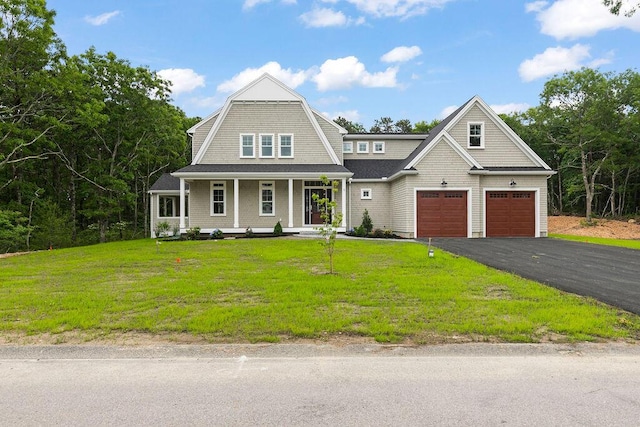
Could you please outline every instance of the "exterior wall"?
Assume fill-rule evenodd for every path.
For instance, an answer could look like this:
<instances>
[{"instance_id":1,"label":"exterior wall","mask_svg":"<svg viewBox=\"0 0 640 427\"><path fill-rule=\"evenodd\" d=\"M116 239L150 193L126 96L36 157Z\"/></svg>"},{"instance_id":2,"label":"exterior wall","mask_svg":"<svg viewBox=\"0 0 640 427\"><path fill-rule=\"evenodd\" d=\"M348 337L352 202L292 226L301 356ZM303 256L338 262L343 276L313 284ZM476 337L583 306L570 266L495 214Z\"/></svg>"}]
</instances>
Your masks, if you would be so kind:
<instances>
[{"instance_id":1,"label":"exterior wall","mask_svg":"<svg viewBox=\"0 0 640 427\"><path fill-rule=\"evenodd\" d=\"M334 151L340 159L341 164L343 159L342 154L342 143L343 135L332 125L326 121L327 119L314 113L315 119L319 124L323 132L327 138Z\"/></svg>"},{"instance_id":2,"label":"exterior wall","mask_svg":"<svg viewBox=\"0 0 640 427\"><path fill-rule=\"evenodd\" d=\"M213 126L219 115L216 115L206 120L206 122L199 126L195 131L192 138L192 160L196 155L198 151L202 145L207 135Z\"/></svg>"},{"instance_id":3,"label":"exterior wall","mask_svg":"<svg viewBox=\"0 0 640 427\"><path fill-rule=\"evenodd\" d=\"M174 228L179 229L179 224L180 220L179 216L175 217L159 217L159 198L162 196L170 196L179 197L179 193L171 194L165 192L161 194L153 193L149 199L150 201L150 230L152 238L159 237L155 235L155 228L156 224L163 222L167 222L170 227L169 233L173 233L172 232Z\"/></svg>"},{"instance_id":4,"label":"exterior wall","mask_svg":"<svg viewBox=\"0 0 640 427\"><path fill-rule=\"evenodd\" d=\"M413 237L413 232L409 230L410 217L412 216L411 207L411 200L409 196L409 192L407 182L407 176L405 176L395 180L391 183L390 193L391 213L391 225L393 232L404 237Z\"/></svg>"},{"instance_id":5,"label":"exterior wall","mask_svg":"<svg viewBox=\"0 0 640 427\"><path fill-rule=\"evenodd\" d=\"M366 208L371 218L375 229L392 229L391 212L391 200L390 202L391 187L389 183L364 182L351 183L350 190L350 219L347 225L348 228L355 228L362 224L362 216ZM372 199L361 199L361 189L371 189Z\"/></svg>"},{"instance_id":6,"label":"exterior wall","mask_svg":"<svg viewBox=\"0 0 640 427\"><path fill-rule=\"evenodd\" d=\"M202 159L201 164L248 164L257 163L268 164L275 163L310 164L333 163L323 144L304 111L300 102L234 102L210 146L209 150ZM293 134L294 138L293 148L294 158L278 158L278 134ZM255 134L255 158L240 158L240 134ZM259 137L261 133L274 135L274 158L259 158Z\"/></svg>"},{"instance_id":7,"label":"exterior wall","mask_svg":"<svg viewBox=\"0 0 640 427\"><path fill-rule=\"evenodd\" d=\"M357 144L358 140L351 140L347 137L345 137L345 141L352 141L353 145L353 153L343 153L344 159L404 159L415 150L422 141L412 140L384 140L385 144L385 153L373 153L373 140L369 140L369 153L357 153ZM340 152L342 152L342 147L340 147Z\"/></svg>"},{"instance_id":8,"label":"exterior wall","mask_svg":"<svg viewBox=\"0 0 640 427\"><path fill-rule=\"evenodd\" d=\"M478 107L474 106L469 111L450 131L450 134L460 145L464 149L483 166L539 166L526 156L500 128ZM484 148L468 148L468 122L484 122Z\"/></svg>"}]
</instances>

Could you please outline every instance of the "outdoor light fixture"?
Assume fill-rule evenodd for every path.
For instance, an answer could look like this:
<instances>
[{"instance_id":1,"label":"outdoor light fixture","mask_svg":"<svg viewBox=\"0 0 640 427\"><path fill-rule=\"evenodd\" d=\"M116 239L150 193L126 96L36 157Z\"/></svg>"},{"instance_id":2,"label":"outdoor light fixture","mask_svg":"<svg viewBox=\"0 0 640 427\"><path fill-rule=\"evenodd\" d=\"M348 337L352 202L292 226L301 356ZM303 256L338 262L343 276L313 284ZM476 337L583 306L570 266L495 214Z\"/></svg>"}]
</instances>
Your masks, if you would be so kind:
<instances>
[{"instance_id":1,"label":"outdoor light fixture","mask_svg":"<svg viewBox=\"0 0 640 427\"><path fill-rule=\"evenodd\" d=\"M445 186L448 184L445 180L444 178L443 178L440 184L440 185L444 187Z\"/></svg>"},{"instance_id":2,"label":"outdoor light fixture","mask_svg":"<svg viewBox=\"0 0 640 427\"><path fill-rule=\"evenodd\" d=\"M515 179L511 179L510 183L508 184L511 186L515 186L517 183L513 180Z\"/></svg>"}]
</instances>

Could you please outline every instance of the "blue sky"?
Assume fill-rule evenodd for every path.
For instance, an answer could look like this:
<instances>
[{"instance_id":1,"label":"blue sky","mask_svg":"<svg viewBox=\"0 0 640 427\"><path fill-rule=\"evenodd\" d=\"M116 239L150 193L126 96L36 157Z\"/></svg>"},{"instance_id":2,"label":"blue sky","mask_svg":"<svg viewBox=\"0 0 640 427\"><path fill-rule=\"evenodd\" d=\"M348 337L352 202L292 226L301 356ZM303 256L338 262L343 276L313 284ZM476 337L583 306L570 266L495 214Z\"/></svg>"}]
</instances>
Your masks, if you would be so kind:
<instances>
[{"instance_id":1,"label":"blue sky","mask_svg":"<svg viewBox=\"0 0 640 427\"><path fill-rule=\"evenodd\" d=\"M110 51L134 65L145 65L173 83L173 101L190 116L206 116L218 109L229 95L267 71L304 96L311 106L332 118L342 116L370 127L377 118L388 116L395 120L408 119L412 122L442 118L475 95L479 95L499 113L509 113L537 105L545 81L556 74L586 66L617 72L640 66L640 12L630 18L613 16L596 0L517 1L513 0L118 0L87 1L81 0L47 0L48 7L56 11L56 31L72 54L80 54L93 45L101 54Z\"/></svg>"}]
</instances>

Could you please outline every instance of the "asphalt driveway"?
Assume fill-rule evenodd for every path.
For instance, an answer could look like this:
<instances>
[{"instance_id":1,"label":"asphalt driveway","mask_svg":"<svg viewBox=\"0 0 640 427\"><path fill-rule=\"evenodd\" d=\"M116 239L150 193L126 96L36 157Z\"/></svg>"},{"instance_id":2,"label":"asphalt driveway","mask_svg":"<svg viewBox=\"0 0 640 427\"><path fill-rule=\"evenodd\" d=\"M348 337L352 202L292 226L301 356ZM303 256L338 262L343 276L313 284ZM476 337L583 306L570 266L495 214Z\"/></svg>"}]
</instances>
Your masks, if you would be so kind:
<instances>
[{"instance_id":1,"label":"asphalt driveway","mask_svg":"<svg viewBox=\"0 0 640 427\"><path fill-rule=\"evenodd\" d=\"M522 277L534 280L568 292L591 297L606 303L640 315L640 251L630 249L561 240L550 238L491 238L477 239L440 238L432 240L432 245L448 252L469 258L491 267L516 274Z\"/></svg>"}]
</instances>

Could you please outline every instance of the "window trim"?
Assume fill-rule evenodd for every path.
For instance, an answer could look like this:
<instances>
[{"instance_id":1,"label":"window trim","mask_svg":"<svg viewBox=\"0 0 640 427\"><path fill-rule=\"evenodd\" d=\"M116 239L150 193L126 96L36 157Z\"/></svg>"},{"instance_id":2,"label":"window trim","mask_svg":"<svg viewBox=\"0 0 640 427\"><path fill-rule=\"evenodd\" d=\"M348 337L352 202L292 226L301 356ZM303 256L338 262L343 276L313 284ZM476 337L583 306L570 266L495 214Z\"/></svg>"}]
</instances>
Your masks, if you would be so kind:
<instances>
[{"instance_id":1,"label":"window trim","mask_svg":"<svg viewBox=\"0 0 640 427\"><path fill-rule=\"evenodd\" d=\"M291 133L284 133L278 135L278 157L281 158L294 158L294 135ZM286 136L290 137L290 143L291 155L287 156L282 155L282 139L283 135L285 138Z\"/></svg>"},{"instance_id":2,"label":"window trim","mask_svg":"<svg viewBox=\"0 0 640 427\"><path fill-rule=\"evenodd\" d=\"M470 121L467 125L467 147L470 149L485 149L485 122L481 121ZM480 125L480 145L471 145L471 137L474 136L474 137L479 135L471 135L471 127L474 125Z\"/></svg>"},{"instance_id":3,"label":"window trim","mask_svg":"<svg viewBox=\"0 0 640 427\"><path fill-rule=\"evenodd\" d=\"M351 141L343 141L343 154L352 154L353 152L353 142ZM351 147L347 150L345 150L345 144L348 144L348 146Z\"/></svg>"},{"instance_id":4,"label":"window trim","mask_svg":"<svg viewBox=\"0 0 640 427\"><path fill-rule=\"evenodd\" d=\"M367 141L358 141L357 144L357 153L360 154L365 154L369 153L369 142ZM361 150L360 148L360 144L365 144L366 148L365 150Z\"/></svg>"},{"instance_id":5,"label":"window trim","mask_svg":"<svg viewBox=\"0 0 640 427\"><path fill-rule=\"evenodd\" d=\"M275 139L274 134L262 133L260 134L259 135L259 157L262 158L275 158ZM265 136L270 136L271 138L271 155L264 155L263 152L263 137L267 137Z\"/></svg>"},{"instance_id":6,"label":"window trim","mask_svg":"<svg viewBox=\"0 0 640 427\"><path fill-rule=\"evenodd\" d=\"M372 200L372 189L370 188L361 188L361 192L360 190L361 196L361 200Z\"/></svg>"},{"instance_id":7,"label":"window trim","mask_svg":"<svg viewBox=\"0 0 640 427\"><path fill-rule=\"evenodd\" d=\"M275 216L275 181L259 181L259 216L269 216L267 217ZM265 201L263 199L263 185L270 185L271 195L271 204L272 206L271 213L264 213L264 209L263 209Z\"/></svg>"},{"instance_id":8,"label":"window trim","mask_svg":"<svg viewBox=\"0 0 640 427\"><path fill-rule=\"evenodd\" d=\"M240 153L240 158L255 158L255 134L247 133L241 133L239 137ZM248 156L244 155L244 137L246 136L250 136L252 140L252 146L251 144L252 151L252 155Z\"/></svg>"},{"instance_id":9,"label":"window trim","mask_svg":"<svg viewBox=\"0 0 640 427\"><path fill-rule=\"evenodd\" d=\"M373 144L373 148L372 152L375 154L384 154L385 152L385 145L386 145L384 141L375 141L371 144ZM376 150L376 145L379 144L381 145L381 150Z\"/></svg>"},{"instance_id":10,"label":"window trim","mask_svg":"<svg viewBox=\"0 0 640 427\"><path fill-rule=\"evenodd\" d=\"M223 217L227 215L226 202L227 202L226 181L210 181L210 216ZM214 213L214 203L221 203L214 201L213 195L214 187L221 184L222 185L223 197L222 203L223 207L223 213Z\"/></svg>"},{"instance_id":11,"label":"window trim","mask_svg":"<svg viewBox=\"0 0 640 427\"><path fill-rule=\"evenodd\" d=\"M158 197L158 205L157 218L178 218L180 215L175 215L179 210L179 196L171 195L164 195L160 194ZM164 198L172 200L172 216L165 216L161 215L162 211L162 204L161 200Z\"/></svg>"}]
</instances>

